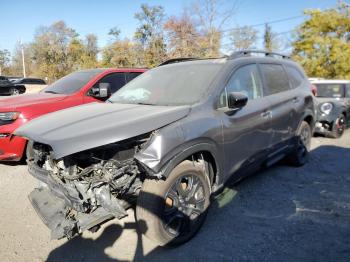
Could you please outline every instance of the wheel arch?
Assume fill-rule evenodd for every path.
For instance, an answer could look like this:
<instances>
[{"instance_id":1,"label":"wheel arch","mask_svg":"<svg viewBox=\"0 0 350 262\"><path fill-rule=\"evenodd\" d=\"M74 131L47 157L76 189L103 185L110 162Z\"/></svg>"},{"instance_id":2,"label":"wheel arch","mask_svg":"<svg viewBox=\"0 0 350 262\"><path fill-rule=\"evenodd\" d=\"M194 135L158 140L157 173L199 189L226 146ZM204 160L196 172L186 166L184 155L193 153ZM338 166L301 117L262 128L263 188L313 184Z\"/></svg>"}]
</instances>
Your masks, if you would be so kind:
<instances>
[{"instance_id":1,"label":"wheel arch","mask_svg":"<svg viewBox=\"0 0 350 262\"><path fill-rule=\"evenodd\" d=\"M296 131L297 133L297 129L298 131L300 127L302 122L304 121L308 123L310 125L312 133L313 133L315 127L316 119L314 113L309 109L305 111L301 118L297 128Z\"/></svg>"},{"instance_id":2,"label":"wheel arch","mask_svg":"<svg viewBox=\"0 0 350 262\"><path fill-rule=\"evenodd\" d=\"M195 140L175 148L175 149L167 154L166 160L159 169L153 171L157 172L157 176L166 179L170 174L173 169L179 164L185 160L189 160L196 161L203 160L206 165L206 171L208 172L209 178L212 183L212 187L220 184L222 179L222 164L219 160L220 156L217 145L213 141L201 140L202 141ZM143 160L138 159L140 163Z\"/></svg>"}]
</instances>

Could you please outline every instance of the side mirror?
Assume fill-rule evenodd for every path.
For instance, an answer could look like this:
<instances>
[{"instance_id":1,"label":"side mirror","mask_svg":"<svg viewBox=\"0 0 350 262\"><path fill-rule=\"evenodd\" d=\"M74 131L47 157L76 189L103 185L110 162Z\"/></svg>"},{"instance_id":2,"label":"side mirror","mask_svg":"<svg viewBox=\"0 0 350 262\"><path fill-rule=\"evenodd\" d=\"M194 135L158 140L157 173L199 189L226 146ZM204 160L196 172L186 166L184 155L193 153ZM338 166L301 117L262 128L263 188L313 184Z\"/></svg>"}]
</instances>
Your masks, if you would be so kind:
<instances>
[{"instance_id":1,"label":"side mirror","mask_svg":"<svg viewBox=\"0 0 350 262\"><path fill-rule=\"evenodd\" d=\"M97 87L93 87L91 90L91 96L101 99L102 98L108 98L111 94L110 87L110 83L99 83Z\"/></svg>"},{"instance_id":2,"label":"side mirror","mask_svg":"<svg viewBox=\"0 0 350 262\"><path fill-rule=\"evenodd\" d=\"M231 92L233 93L229 93L228 98L228 108L233 109L231 110L236 110L240 109L246 105L248 101L248 97L244 94L240 92Z\"/></svg>"}]
</instances>

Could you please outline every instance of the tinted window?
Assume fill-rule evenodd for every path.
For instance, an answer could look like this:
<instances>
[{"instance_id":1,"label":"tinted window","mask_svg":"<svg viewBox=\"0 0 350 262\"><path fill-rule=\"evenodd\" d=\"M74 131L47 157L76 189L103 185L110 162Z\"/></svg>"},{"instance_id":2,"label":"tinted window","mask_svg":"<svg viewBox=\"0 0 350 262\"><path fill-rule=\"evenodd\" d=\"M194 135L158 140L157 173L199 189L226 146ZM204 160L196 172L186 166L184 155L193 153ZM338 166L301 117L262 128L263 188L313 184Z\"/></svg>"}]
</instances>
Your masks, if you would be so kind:
<instances>
[{"instance_id":1,"label":"tinted window","mask_svg":"<svg viewBox=\"0 0 350 262\"><path fill-rule=\"evenodd\" d=\"M344 97L343 88L343 84L316 84L317 90L317 97L321 97L336 98Z\"/></svg>"},{"instance_id":2,"label":"tinted window","mask_svg":"<svg viewBox=\"0 0 350 262\"><path fill-rule=\"evenodd\" d=\"M143 73L139 72L128 72L130 73L126 73L126 82L129 82L141 74Z\"/></svg>"},{"instance_id":3,"label":"tinted window","mask_svg":"<svg viewBox=\"0 0 350 262\"><path fill-rule=\"evenodd\" d=\"M96 70L93 70L89 71L81 71L72 73L62 78L45 88L42 92L48 93L65 94L72 94L78 91L83 87L94 77L100 73L102 72L97 70Z\"/></svg>"},{"instance_id":4,"label":"tinted window","mask_svg":"<svg viewBox=\"0 0 350 262\"><path fill-rule=\"evenodd\" d=\"M289 82L286 74L282 66L281 65L273 64L262 64L261 67L262 72L265 78L267 88L268 88L270 94L274 94L280 92L286 91L290 89L289 84Z\"/></svg>"},{"instance_id":5,"label":"tinted window","mask_svg":"<svg viewBox=\"0 0 350 262\"><path fill-rule=\"evenodd\" d=\"M41 79L27 79L26 82L27 80L27 84L45 84L45 81Z\"/></svg>"},{"instance_id":6,"label":"tinted window","mask_svg":"<svg viewBox=\"0 0 350 262\"><path fill-rule=\"evenodd\" d=\"M144 73L127 84L112 96L109 100L112 102L120 103L165 105L190 105L200 101L207 93L210 86L213 80L223 65L223 64L215 62L187 62L185 63L181 63L162 66L155 68Z\"/></svg>"},{"instance_id":7,"label":"tinted window","mask_svg":"<svg viewBox=\"0 0 350 262\"><path fill-rule=\"evenodd\" d=\"M227 95L232 92L239 92L243 93L247 96L249 100L257 99L263 96L262 84L258 70L257 66L255 64L251 65L244 66L235 71L228 82L224 91L221 95L219 99L219 107L227 107Z\"/></svg>"},{"instance_id":8,"label":"tinted window","mask_svg":"<svg viewBox=\"0 0 350 262\"><path fill-rule=\"evenodd\" d=\"M297 69L291 66L286 66L286 69L292 88L296 88L301 86L304 80L304 77L302 73Z\"/></svg>"},{"instance_id":9,"label":"tinted window","mask_svg":"<svg viewBox=\"0 0 350 262\"><path fill-rule=\"evenodd\" d=\"M103 77L99 82L100 83L109 83L110 85L110 89L112 94L116 92L118 90L123 86L124 86L126 82L125 79L125 74L123 73L114 73Z\"/></svg>"}]
</instances>

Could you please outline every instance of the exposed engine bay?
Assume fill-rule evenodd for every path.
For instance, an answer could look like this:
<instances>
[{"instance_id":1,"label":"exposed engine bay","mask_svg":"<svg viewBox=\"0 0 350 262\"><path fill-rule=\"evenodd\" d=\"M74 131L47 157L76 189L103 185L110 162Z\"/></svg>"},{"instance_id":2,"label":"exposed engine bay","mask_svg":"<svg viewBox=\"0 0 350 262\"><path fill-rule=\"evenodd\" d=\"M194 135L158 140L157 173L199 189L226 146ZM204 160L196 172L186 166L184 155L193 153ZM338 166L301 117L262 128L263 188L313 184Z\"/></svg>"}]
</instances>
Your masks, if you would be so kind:
<instances>
[{"instance_id":1,"label":"exposed engine bay","mask_svg":"<svg viewBox=\"0 0 350 262\"><path fill-rule=\"evenodd\" d=\"M77 153L58 159L52 158L52 151L49 146L38 143L32 144L28 160L29 169L30 173L41 181L42 185L30 194L29 198L37 212L44 222L52 231L52 238L57 239L65 237L70 238L87 229L94 230L103 222L115 217L119 219L127 215L126 209L134 203L147 173L134 158L135 154L141 150L143 145L149 140L151 134L149 133L122 141Z\"/></svg>"}]
</instances>

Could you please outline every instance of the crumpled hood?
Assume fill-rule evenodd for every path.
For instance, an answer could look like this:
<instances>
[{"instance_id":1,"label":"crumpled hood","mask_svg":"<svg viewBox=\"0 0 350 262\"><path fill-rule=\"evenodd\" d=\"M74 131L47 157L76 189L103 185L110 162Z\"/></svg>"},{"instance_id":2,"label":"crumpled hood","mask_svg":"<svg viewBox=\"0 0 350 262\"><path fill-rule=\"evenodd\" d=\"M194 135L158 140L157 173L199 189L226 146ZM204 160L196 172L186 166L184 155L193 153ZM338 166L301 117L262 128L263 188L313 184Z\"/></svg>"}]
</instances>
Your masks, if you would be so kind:
<instances>
[{"instance_id":1,"label":"crumpled hood","mask_svg":"<svg viewBox=\"0 0 350 262\"><path fill-rule=\"evenodd\" d=\"M22 136L31 140L49 145L53 148L55 158L60 158L78 152L127 139L136 136L147 133L176 121L186 116L190 110L190 106L158 106L104 103L93 103L59 111L42 116L29 122L16 130L15 135Z\"/></svg>"},{"instance_id":2,"label":"crumpled hood","mask_svg":"<svg viewBox=\"0 0 350 262\"><path fill-rule=\"evenodd\" d=\"M54 103L58 101L64 100L67 96L68 95L63 95L44 93L39 93L35 94L25 94L17 96L12 96L7 98L1 99L0 100L0 111L4 111L19 110L19 112L22 108L30 106L30 107L37 106L42 106L45 104Z\"/></svg>"}]
</instances>

